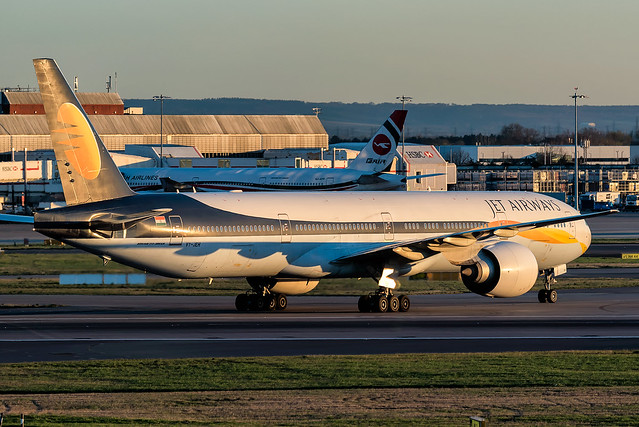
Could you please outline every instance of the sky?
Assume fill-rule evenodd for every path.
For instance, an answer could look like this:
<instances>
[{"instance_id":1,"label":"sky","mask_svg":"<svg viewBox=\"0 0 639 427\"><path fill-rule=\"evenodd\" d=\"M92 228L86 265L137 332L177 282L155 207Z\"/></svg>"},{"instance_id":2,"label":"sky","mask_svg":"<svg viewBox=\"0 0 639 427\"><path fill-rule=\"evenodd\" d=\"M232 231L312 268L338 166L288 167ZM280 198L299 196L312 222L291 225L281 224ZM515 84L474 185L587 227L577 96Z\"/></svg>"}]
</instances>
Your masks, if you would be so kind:
<instances>
[{"instance_id":1,"label":"sky","mask_svg":"<svg viewBox=\"0 0 639 427\"><path fill-rule=\"evenodd\" d=\"M117 90L123 99L148 98L158 95L190 99L229 97L298 100L313 102L379 103L394 102L401 95L411 96L416 103L487 104L532 104L571 105L574 87L589 97L582 102L592 105L639 105L639 57L637 53L639 0L396 0L392 1L364 0L121 0L99 1L73 0L26 0L2 2L3 17L0 70L0 87L37 86L31 60L37 57L55 58L69 82L78 75L81 92L104 92L106 76L117 74Z\"/></svg>"}]
</instances>

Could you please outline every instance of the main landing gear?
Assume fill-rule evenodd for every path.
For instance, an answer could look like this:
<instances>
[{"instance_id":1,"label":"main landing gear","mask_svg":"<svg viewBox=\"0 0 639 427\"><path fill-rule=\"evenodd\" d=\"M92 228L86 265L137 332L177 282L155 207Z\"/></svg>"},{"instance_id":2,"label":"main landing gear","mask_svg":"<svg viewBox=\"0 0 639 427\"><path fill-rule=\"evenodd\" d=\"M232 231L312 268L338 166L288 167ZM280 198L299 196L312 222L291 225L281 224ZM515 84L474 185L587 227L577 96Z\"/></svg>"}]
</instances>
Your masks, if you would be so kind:
<instances>
[{"instance_id":1,"label":"main landing gear","mask_svg":"<svg viewBox=\"0 0 639 427\"><path fill-rule=\"evenodd\" d=\"M399 288L399 283L397 280L398 273L391 265L383 268L382 273L378 280L378 290L374 293L361 296L358 302L358 308L361 313L376 312L382 313L389 312L407 312L410 308L410 299L405 295L394 296L392 289Z\"/></svg>"},{"instance_id":2,"label":"main landing gear","mask_svg":"<svg viewBox=\"0 0 639 427\"><path fill-rule=\"evenodd\" d=\"M408 296L402 295L397 296L393 295L391 289L380 287L377 292L371 294L359 296L358 304L358 308L361 313L377 312L381 313L390 312L407 312L410 308L410 300Z\"/></svg>"},{"instance_id":3,"label":"main landing gear","mask_svg":"<svg viewBox=\"0 0 639 427\"><path fill-rule=\"evenodd\" d=\"M544 277L544 288L538 292L538 301L541 303L556 303L558 299L558 294L556 290L551 289L551 286L557 283L555 278L554 269L547 269L543 271Z\"/></svg>"},{"instance_id":4,"label":"main landing gear","mask_svg":"<svg viewBox=\"0 0 639 427\"><path fill-rule=\"evenodd\" d=\"M285 294L267 293L263 294L253 293L243 293L245 294L240 294L236 297L235 306L238 311L269 311L284 310L287 306L287 298Z\"/></svg>"}]
</instances>

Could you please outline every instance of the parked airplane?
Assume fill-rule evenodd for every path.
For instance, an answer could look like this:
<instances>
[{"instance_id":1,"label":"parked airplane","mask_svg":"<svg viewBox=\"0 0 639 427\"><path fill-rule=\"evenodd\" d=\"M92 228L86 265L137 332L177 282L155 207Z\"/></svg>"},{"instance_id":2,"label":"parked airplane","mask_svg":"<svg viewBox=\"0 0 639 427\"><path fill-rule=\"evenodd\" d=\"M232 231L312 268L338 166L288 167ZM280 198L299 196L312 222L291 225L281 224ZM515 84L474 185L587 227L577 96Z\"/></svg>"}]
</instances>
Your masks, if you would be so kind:
<instances>
[{"instance_id":1,"label":"parked airplane","mask_svg":"<svg viewBox=\"0 0 639 427\"><path fill-rule=\"evenodd\" d=\"M539 294L539 301L556 302L558 293L551 288L555 275L565 272L565 265L582 254L590 245L591 233L583 218L597 214L583 215L564 203L540 194L513 192L281 192L164 193L136 194L127 185L53 59L35 59L34 64L68 207L35 213L34 230L102 257L158 274L181 278L246 277L252 291L237 296L236 306L239 310L260 309L283 309L287 304L286 295L308 293L325 277L373 277L378 283L378 291L359 298L360 311L407 311L411 305L408 297L394 293L399 286L398 278L425 272L460 272L464 283L472 292L491 297L513 297L529 292L541 271L545 278L545 288Z\"/></svg>"},{"instance_id":2,"label":"parked airplane","mask_svg":"<svg viewBox=\"0 0 639 427\"><path fill-rule=\"evenodd\" d=\"M405 189L406 180L433 176L442 174L428 174L409 177L383 172L391 167L407 112L403 110L396 110L387 119L356 158L344 169L335 168L122 168L121 172L130 187L137 191L163 189L170 192L181 191L228 191L232 190L253 191L283 191L394 190Z\"/></svg>"}]
</instances>

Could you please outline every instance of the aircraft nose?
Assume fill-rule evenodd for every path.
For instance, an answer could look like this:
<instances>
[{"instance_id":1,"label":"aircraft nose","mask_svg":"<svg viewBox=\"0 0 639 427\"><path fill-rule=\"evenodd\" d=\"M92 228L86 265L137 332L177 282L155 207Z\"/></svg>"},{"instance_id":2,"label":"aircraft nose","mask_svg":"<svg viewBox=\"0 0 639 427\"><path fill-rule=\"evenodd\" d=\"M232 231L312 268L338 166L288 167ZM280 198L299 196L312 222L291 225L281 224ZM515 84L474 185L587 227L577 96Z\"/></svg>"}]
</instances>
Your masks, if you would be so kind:
<instances>
[{"instance_id":1,"label":"aircraft nose","mask_svg":"<svg viewBox=\"0 0 639 427\"><path fill-rule=\"evenodd\" d=\"M590 229L585 220L580 220L577 225L577 239L580 243L582 247L582 253L586 251L589 247L591 243L592 238Z\"/></svg>"}]
</instances>

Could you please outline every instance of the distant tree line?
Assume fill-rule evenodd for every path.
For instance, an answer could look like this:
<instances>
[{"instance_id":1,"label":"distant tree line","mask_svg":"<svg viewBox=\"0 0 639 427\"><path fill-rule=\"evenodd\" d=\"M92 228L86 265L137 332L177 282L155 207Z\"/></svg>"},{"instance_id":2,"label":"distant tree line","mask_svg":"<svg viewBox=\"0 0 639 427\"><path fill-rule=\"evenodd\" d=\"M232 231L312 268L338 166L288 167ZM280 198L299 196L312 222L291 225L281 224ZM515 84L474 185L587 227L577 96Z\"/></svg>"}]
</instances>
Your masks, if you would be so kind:
<instances>
[{"instance_id":1,"label":"distant tree line","mask_svg":"<svg viewBox=\"0 0 639 427\"><path fill-rule=\"evenodd\" d=\"M404 138L406 143L429 145L545 145L551 146L572 144L574 133L567 131L551 136L544 136L534 128L527 128L517 123L513 123L503 126L500 133L487 135L475 134L460 136L412 136ZM595 128L586 127L578 131L580 143L585 140L590 141L590 146L635 145L639 145L639 138L632 132L628 133L620 131L609 131L603 132ZM331 144L347 141L358 142L366 142L370 138L341 138L333 135L330 139Z\"/></svg>"}]
</instances>

